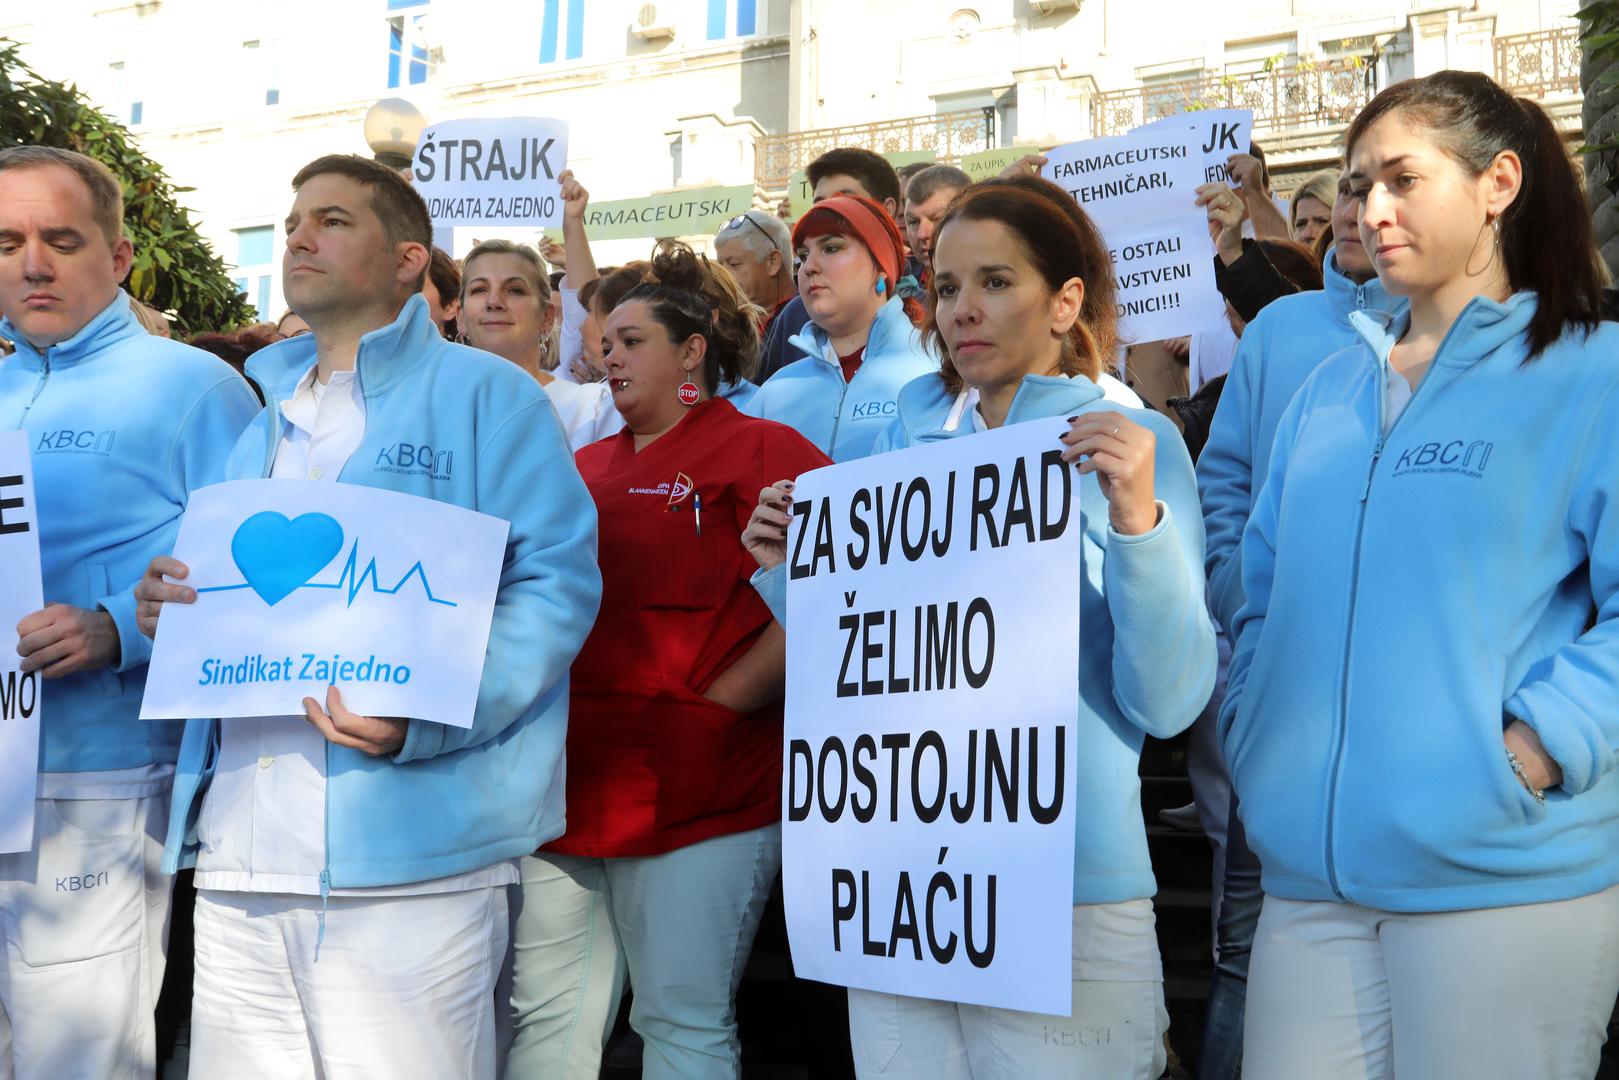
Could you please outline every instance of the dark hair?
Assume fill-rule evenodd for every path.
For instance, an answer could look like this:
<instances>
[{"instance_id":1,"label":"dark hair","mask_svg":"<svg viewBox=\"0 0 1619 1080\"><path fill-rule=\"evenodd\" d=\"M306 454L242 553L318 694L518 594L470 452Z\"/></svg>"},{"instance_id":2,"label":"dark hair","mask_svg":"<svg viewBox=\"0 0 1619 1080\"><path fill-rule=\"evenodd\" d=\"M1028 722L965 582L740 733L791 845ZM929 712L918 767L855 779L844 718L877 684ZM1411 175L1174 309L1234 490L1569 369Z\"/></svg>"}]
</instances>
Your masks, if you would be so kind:
<instances>
[{"instance_id":1,"label":"dark hair","mask_svg":"<svg viewBox=\"0 0 1619 1080\"><path fill-rule=\"evenodd\" d=\"M123 233L123 190L119 180L103 162L74 151L51 147L24 145L0 150L0 171L55 166L70 170L85 184L91 197L93 217L110 245L115 244Z\"/></svg>"},{"instance_id":2,"label":"dark hair","mask_svg":"<svg viewBox=\"0 0 1619 1080\"><path fill-rule=\"evenodd\" d=\"M395 171L375 161L356 155L333 154L320 157L303 167L293 178L292 187L295 192L311 179L324 175L338 175L354 181L368 190L371 209L381 223L386 241L391 245L402 243L416 243L428 249L432 248L432 223L426 203L412 185ZM420 290L422 280L418 280L414 288Z\"/></svg>"},{"instance_id":3,"label":"dark hair","mask_svg":"<svg viewBox=\"0 0 1619 1080\"><path fill-rule=\"evenodd\" d=\"M724 384L749 377L758 365L759 338L755 318L758 310L746 302L729 272L675 239L660 241L649 264L646 279L628 290L613 306L633 301L647 302L652 316L677 344L695 335L703 337L706 345L702 371L703 383L711 396Z\"/></svg>"},{"instance_id":4,"label":"dark hair","mask_svg":"<svg viewBox=\"0 0 1619 1080\"><path fill-rule=\"evenodd\" d=\"M1472 177L1480 176L1501 153L1511 150L1521 160L1523 175L1520 191L1499 218L1499 246L1511 289L1538 293L1537 308L1526 333L1531 361L1572 327L1593 331L1602 311L1602 281L1593 235L1592 219L1573 165L1552 122L1535 102L1512 96L1481 73L1444 70L1422 78L1403 81L1380 92L1356 117L1346 135L1346 157L1351 156L1355 145L1381 118L1402 112L1429 134L1435 146L1459 163Z\"/></svg>"},{"instance_id":5,"label":"dark hair","mask_svg":"<svg viewBox=\"0 0 1619 1080\"><path fill-rule=\"evenodd\" d=\"M906 164L895 168L896 175L901 184L903 190L910 179L920 172L932 166L932 162L920 161Z\"/></svg>"},{"instance_id":6,"label":"dark hair","mask_svg":"<svg viewBox=\"0 0 1619 1080\"><path fill-rule=\"evenodd\" d=\"M1268 168L1266 153L1261 145L1251 140L1248 153L1259 161L1260 167L1260 181L1267 194L1271 191L1271 180Z\"/></svg>"},{"instance_id":7,"label":"dark hair","mask_svg":"<svg viewBox=\"0 0 1619 1080\"><path fill-rule=\"evenodd\" d=\"M1275 270L1301 293L1323 289L1323 278L1319 262L1310 249L1298 241L1286 240L1263 239L1256 242Z\"/></svg>"},{"instance_id":8,"label":"dark hair","mask_svg":"<svg viewBox=\"0 0 1619 1080\"><path fill-rule=\"evenodd\" d=\"M431 256L428 268L428 275L439 295L441 304L452 297L459 300L461 288L461 271L452 256L435 246L431 248ZM447 339L453 340L458 336L459 330L456 319L450 319L441 330Z\"/></svg>"},{"instance_id":9,"label":"dark hair","mask_svg":"<svg viewBox=\"0 0 1619 1080\"><path fill-rule=\"evenodd\" d=\"M1060 370L1067 375L1084 374L1094 380L1110 361L1117 343L1116 276L1108 248L1094 222L1065 190L1043 177L1024 176L985 180L965 190L939 222L935 235L935 249L946 228L956 220L997 222L1014 233L1050 290L1060 289L1069 279L1078 278L1084 283L1084 295L1078 319L1063 344ZM964 384L951 359L936 321L937 295L929 289L923 336L941 357L940 375L950 392L959 392Z\"/></svg>"},{"instance_id":10,"label":"dark hair","mask_svg":"<svg viewBox=\"0 0 1619 1080\"><path fill-rule=\"evenodd\" d=\"M940 190L952 189L958 192L972 185L972 179L959 168L946 164L929 165L912 176L906 186L907 202L925 202Z\"/></svg>"},{"instance_id":11,"label":"dark hair","mask_svg":"<svg viewBox=\"0 0 1619 1080\"><path fill-rule=\"evenodd\" d=\"M284 338L273 323L262 322L228 333L201 333L192 337L188 343L194 347L208 352L218 357L240 374L245 377L245 362L255 352ZM248 384L263 402L258 387L249 379Z\"/></svg>"},{"instance_id":12,"label":"dark hair","mask_svg":"<svg viewBox=\"0 0 1619 1080\"><path fill-rule=\"evenodd\" d=\"M652 264L645 260L636 260L618 267L603 270L600 276L587 284L580 289L579 298L582 305L602 316L611 312L631 289L651 279Z\"/></svg>"},{"instance_id":13,"label":"dark hair","mask_svg":"<svg viewBox=\"0 0 1619 1080\"><path fill-rule=\"evenodd\" d=\"M880 203L891 198L897 206L902 199L898 175L892 165L880 155L862 148L836 148L821 155L806 167L806 176L812 188L825 176L846 175L858 180L873 200Z\"/></svg>"}]
</instances>

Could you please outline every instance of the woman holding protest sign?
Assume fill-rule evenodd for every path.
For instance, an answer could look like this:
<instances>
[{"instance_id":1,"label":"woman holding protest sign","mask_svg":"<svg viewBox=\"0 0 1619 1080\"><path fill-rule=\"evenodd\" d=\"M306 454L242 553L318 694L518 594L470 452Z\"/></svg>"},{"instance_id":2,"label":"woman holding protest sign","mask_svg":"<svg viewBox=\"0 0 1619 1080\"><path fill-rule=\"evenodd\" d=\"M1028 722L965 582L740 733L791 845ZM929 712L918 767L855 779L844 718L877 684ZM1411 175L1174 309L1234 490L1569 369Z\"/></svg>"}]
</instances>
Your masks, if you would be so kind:
<instances>
[{"instance_id":1,"label":"woman holding protest sign","mask_svg":"<svg viewBox=\"0 0 1619 1080\"><path fill-rule=\"evenodd\" d=\"M574 450L615 433L624 423L613 405L607 385L598 383L576 384L559 379L540 367L542 348L553 327L555 315L550 284L540 257L528 246L498 239L479 242L464 260L461 290L461 317L467 343L516 363L540 382L556 408Z\"/></svg>"},{"instance_id":2,"label":"woman holding protest sign","mask_svg":"<svg viewBox=\"0 0 1619 1080\"><path fill-rule=\"evenodd\" d=\"M968 190L941 221L935 238L932 308L925 333L946 358L939 373L910 382L900 393L896 419L876 449L902 448L1040 418L1067 418L1063 457L1079 469L1086 593L1097 598L1081 610L1079 683L1106 691L1084 694L1077 726L1081 766L1076 807L1071 1018L850 989L851 1030L859 1075L911 1078L1157 1078L1165 1064L1163 988L1151 896L1155 890L1140 807L1138 760L1145 734L1167 737L1189 726L1207 699L1214 679L1215 643L1203 602L1202 531L1190 461L1175 429L1160 415L1107 402L1095 379L1114 344L1114 274L1101 234L1065 192L1044 179L989 181ZM743 540L762 568L754 582L784 619L784 560L794 484L784 481L764 489Z\"/></svg>"},{"instance_id":3,"label":"woman holding protest sign","mask_svg":"<svg viewBox=\"0 0 1619 1080\"><path fill-rule=\"evenodd\" d=\"M1442 72L1382 90L1347 131L1348 179L1363 244L1385 290L1409 300L1408 310L1355 313L1359 341L1319 365L1285 411L1241 546L1242 601L1221 734L1266 892L1252 950L1243 1070L1246 1077L1591 1077L1619 985L1619 722L1619 521L1614 462L1619 456L1619 331L1598 322L1601 298L1589 217L1560 135L1543 111L1476 73Z\"/></svg>"},{"instance_id":4,"label":"woman holding protest sign","mask_svg":"<svg viewBox=\"0 0 1619 1080\"><path fill-rule=\"evenodd\" d=\"M794 226L793 241L800 262L798 289L811 320L789 343L804 355L772 376L745 407L750 415L780 421L796 429L836 461L864 457L895 415L897 391L910 380L938 369L937 361L924 350L906 303L893 293L904 267L905 253L899 230L882 205L864 197L844 195L821 200Z\"/></svg>"},{"instance_id":5,"label":"woman holding protest sign","mask_svg":"<svg viewBox=\"0 0 1619 1080\"><path fill-rule=\"evenodd\" d=\"M788 427L743 416L715 392L750 369L759 348L753 307L736 303L722 271L680 244L666 243L606 319L604 364L626 430L579 452L577 462L599 509L603 602L596 624L572 670L565 835L523 863L522 908L515 921L512 1008L517 1030L507 1075L596 1077L627 969L635 994L630 1021L645 1042L643 1074L650 1078L735 1077L740 1066L733 1000L780 858L781 698L784 666L784 635L747 581L753 566L739 539L761 484L827 464L826 457Z\"/></svg>"}]
</instances>

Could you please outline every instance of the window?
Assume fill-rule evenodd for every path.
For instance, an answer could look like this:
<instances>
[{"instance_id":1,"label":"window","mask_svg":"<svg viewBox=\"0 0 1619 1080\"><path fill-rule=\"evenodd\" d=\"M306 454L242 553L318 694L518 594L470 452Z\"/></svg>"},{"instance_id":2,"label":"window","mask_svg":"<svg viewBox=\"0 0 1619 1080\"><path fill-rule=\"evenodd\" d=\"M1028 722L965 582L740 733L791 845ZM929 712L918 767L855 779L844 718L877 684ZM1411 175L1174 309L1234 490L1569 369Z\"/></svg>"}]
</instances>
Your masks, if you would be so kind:
<instances>
[{"instance_id":1,"label":"window","mask_svg":"<svg viewBox=\"0 0 1619 1080\"><path fill-rule=\"evenodd\" d=\"M583 52L584 18L584 0L544 0L543 5L541 42L539 59L542 64L556 62L559 58L559 42L562 48L561 59L572 60L579 59Z\"/></svg>"},{"instance_id":2,"label":"window","mask_svg":"<svg viewBox=\"0 0 1619 1080\"><path fill-rule=\"evenodd\" d=\"M727 38L728 10L734 6L734 35L739 37L754 35L757 31L757 16L758 0L707 0L707 39L711 41Z\"/></svg>"},{"instance_id":3,"label":"window","mask_svg":"<svg viewBox=\"0 0 1619 1080\"><path fill-rule=\"evenodd\" d=\"M135 99L130 88L131 84L130 72L122 60L109 64L109 85L108 100L111 107L106 110L114 119L132 126L142 124L144 115L144 104L142 100Z\"/></svg>"},{"instance_id":4,"label":"window","mask_svg":"<svg viewBox=\"0 0 1619 1080\"><path fill-rule=\"evenodd\" d=\"M280 100L279 77L275 60L278 52L276 42L255 39L242 42L244 58L242 77L249 87L250 100L268 106L278 105Z\"/></svg>"},{"instance_id":5,"label":"window","mask_svg":"<svg viewBox=\"0 0 1619 1080\"><path fill-rule=\"evenodd\" d=\"M234 230L236 246L236 273L233 280L239 292L256 307L261 320L268 320L271 309L272 253L274 241L274 226L265 225Z\"/></svg>"},{"instance_id":6,"label":"window","mask_svg":"<svg viewBox=\"0 0 1619 1080\"><path fill-rule=\"evenodd\" d=\"M389 44L388 51L388 88L397 88L403 85L418 85L426 82L434 66L425 35L428 13L428 0L387 0Z\"/></svg>"}]
</instances>

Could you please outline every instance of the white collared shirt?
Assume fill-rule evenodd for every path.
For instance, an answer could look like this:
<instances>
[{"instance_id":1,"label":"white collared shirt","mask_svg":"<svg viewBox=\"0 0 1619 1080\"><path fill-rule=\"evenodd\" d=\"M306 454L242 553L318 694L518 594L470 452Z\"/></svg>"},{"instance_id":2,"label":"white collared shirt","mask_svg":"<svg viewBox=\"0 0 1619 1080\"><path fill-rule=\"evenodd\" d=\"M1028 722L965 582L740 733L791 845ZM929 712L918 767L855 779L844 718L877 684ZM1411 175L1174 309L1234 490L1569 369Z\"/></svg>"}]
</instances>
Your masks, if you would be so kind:
<instances>
[{"instance_id":1,"label":"white collared shirt","mask_svg":"<svg viewBox=\"0 0 1619 1080\"><path fill-rule=\"evenodd\" d=\"M327 741L302 715L227 719L220 721L220 755L199 816L196 885L200 889L317 895L326 858ZM270 477L334 482L363 439L366 407L354 371L332 373L329 384L320 384L313 366L281 406L284 424ZM518 882L515 863L503 861L478 870L425 882L376 888L331 890L332 895L391 896L449 892Z\"/></svg>"}]
</instances>

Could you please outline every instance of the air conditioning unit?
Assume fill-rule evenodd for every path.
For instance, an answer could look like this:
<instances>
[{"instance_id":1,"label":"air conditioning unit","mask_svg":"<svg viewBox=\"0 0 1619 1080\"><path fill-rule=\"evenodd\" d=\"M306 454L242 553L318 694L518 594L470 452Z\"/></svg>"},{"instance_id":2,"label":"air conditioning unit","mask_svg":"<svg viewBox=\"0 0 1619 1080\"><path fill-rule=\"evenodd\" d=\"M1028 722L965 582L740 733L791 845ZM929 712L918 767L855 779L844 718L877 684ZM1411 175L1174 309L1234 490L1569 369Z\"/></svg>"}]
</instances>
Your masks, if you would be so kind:
<instances>
[{"instance_id":1,"label":"air conditioning unit","mask_svg":"<svg viewBox=\"0 0 1619 1080\"><path fill-rule=\"evenodd\" d=\"M636 22L631 28L631 32L637 37L647 42L673 40L676 30L672 20L663 17L655 4L643 4L638 13Z\"/></svg>"},{"instance_id":2,"label":"air conditioning unit","mask_svg":"<svg viewBox=\"0 0 1619 1080\"><path fill-rule=\"evenodd\" d=\"M1030 6L1038 15L1045 16L1063 12L1079 12L1083 0L1030 0Z\"/></svg>"}]
</instances>

